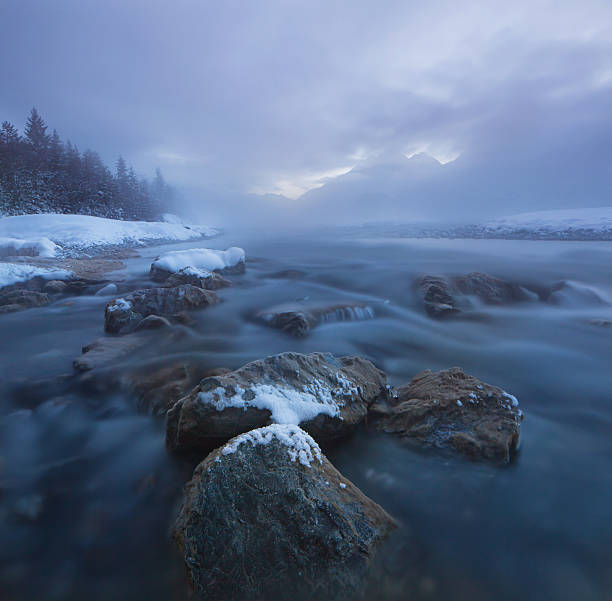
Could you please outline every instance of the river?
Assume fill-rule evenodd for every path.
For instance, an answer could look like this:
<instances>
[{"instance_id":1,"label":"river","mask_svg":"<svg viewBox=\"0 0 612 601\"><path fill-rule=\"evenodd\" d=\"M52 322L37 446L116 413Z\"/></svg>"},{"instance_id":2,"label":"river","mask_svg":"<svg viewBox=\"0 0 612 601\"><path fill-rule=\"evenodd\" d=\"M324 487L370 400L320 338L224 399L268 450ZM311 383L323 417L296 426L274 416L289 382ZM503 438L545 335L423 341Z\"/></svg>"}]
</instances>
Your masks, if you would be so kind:
<instances>
[{"instance_id":1,"label":"river","mask_svg":"<svg viewBox=\"0 0 612 601\"><path fill-rule=\"evenodd\" d=\"M195 313L191 335L163 348L151 348L130 358L131 363L197 357L212 367L236 368L250 360L285 351L364 355L387 373L391 384L407 383L419 370L457 366L518 396L524 415L520 453L507 468L406 448L397 439L364 429L326 453L337 468L404 525L384 549L384 576L375 599L538 601L609 601L612 588L612 341L612 307L604 301L612 300L612 242L581 242L364 238L327 232L314 235L226 234L211 241L141 249L120 275L134 288L150 285L146 275L152 259L166 250L202 246L243 246L248 258L246 274L230 277L236 284L219 292L224 303ZM103 313L108 297L84 296L0 317L0 598L10 600L185 599L184 569L168 533L193 462L169 456L164 447L164 421L138 412L134 399L119 391L94 395L53 385L54 378L69 373L82 345L103 335ZM412 284L419 273L463 273L482 271L512 280L544 286L563 280L580 284L558 304L529 302L503 307L482 306L464 318L434 321L423 313ZM374 319L323 324L304 339L294 339L252 320L255 312L283 302L334 303L348 300L365 302L374 309ZM287 269L298 271L290 278L277 276Z\"/></svg>"}]
</instances>

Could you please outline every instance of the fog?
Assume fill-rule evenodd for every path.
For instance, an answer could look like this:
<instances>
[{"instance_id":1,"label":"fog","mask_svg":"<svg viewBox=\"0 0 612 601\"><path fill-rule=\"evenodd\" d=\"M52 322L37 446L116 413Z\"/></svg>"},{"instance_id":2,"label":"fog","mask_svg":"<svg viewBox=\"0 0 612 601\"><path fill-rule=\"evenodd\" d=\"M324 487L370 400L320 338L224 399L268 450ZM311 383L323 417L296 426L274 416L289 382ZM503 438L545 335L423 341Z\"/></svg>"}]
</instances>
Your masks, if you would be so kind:
<instances>
[{"instance_id":1,"label":"fog","mask_svg":"<svg viewBox=\"0 0 612 601\"><path fill-rule=\"evenodd\" d=\"M609 167L612 157L612 124L609 118L612 83L612 6L607 1L429 2L286 2L271 0L255 3L143 2L61 0L54 2L4 0L1 5L0 70L2 76L1 115L22 127L28 107L35 105L50 124L82 148L96 148L110 165L121 152L140 174L149 176L158 165L183 199L175 211L221 224L352 223L371 220L449 219L473 220L538 209L610 205Z\"/></svg>"}]
</instances>

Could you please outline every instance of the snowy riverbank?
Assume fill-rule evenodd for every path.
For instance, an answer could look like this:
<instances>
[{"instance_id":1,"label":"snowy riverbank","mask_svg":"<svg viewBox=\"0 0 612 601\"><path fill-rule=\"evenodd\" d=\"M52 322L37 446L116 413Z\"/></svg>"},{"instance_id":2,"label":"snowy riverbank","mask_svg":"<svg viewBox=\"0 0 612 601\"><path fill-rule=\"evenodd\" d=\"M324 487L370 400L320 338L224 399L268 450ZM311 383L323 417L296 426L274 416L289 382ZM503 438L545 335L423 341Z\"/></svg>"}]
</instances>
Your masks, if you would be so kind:
<instances>
[{"instance_id":1,"label":"snowy riverbank","mask_svg":"<svg viewBox=\"0 0 612 601\"><path fill-rule=\"evenodd\" d=\"M210 226L186 224L177 219L170 222L121 221L85 215L51 214L32 214L0 218L0 256L21 255L26 248L28 256L56 256L64 254L73 255L115 245L138 246L164 242L185 241L215 236L219 232Z\"/></svg>"}]
</instances>

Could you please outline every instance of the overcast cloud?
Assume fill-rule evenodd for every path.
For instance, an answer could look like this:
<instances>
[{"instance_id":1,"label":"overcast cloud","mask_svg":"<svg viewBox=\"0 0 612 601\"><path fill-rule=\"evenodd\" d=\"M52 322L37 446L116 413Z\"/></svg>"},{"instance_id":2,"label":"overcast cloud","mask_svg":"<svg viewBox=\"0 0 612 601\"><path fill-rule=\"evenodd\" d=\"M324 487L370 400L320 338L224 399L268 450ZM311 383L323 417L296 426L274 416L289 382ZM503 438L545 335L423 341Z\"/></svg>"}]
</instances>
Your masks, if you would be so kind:
<instances>
[{"instance_id":1,"label":"overcast cloud","mask_svg":"<svg viewBox=\"0 0 612 601\"><path fill-rule=\"evenodd\" d=\"M394 1L269 1L252 2L61 0L52 1L2 0L0 7L0 116L22 127L30 107L35 104L49 124L80 147L97 149L109 164L121 152L143 176L160 166L170 181L188 189L196 200L201 189L206 203L216 194L277 193L295 197L366 161L425 151L446 163L455 159L463 174L463 195L484 197L483 184L472 189L464 182L492 173L509 175L495 180L504 188L491 214L518 209L612 204L609 172L612 161L612 4L608 1ZM440 206L453 205L447 193ZM475 212L484 202L473 202Z\"/></svg>"}]
</instances>

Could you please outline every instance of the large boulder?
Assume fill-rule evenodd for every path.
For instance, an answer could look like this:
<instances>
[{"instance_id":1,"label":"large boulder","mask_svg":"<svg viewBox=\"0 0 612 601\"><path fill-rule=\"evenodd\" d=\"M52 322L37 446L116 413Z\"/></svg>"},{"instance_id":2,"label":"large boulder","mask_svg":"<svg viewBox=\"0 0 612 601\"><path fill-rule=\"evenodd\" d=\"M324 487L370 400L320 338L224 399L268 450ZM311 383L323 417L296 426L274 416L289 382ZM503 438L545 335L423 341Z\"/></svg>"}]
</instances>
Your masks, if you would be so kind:
<instances>
[{"instance_id":1,"label":"large boulder","mask_svg":"<svg viewBox=\"0 0 612 601\"><path fill-rule=\"evenodd\" d=\"M421 446L449 449L471 457L507 463L518 448L521 422L523 417L516 398L499 388L485 383L457 367L437 372L426 370L415 376L409 384L396 388L391 407L384 407L384 403L376 406L377 413L382 416L378 419L378 428L386 432L398 434L406 441Z\"/></svg>"},{"instance_id":2,"label":"large boulder","mask_svg":"<svg viewBox=\"0 0 612 601\"><path fill-rule=\"evenodd\" d=\"M281 306L262 311L256 315L256 320L266 325L280 330L294 337L304 337L314 328L322 323L326 323L342 321L354 321L374 318L374 309L365 303L339 303L333 305L305 308L290 306Z\"/></svg>"},{"instance_id":3,"label":"large boulder","mask_svg":"<svg viewBox=\"0 0 612 601\"><path fill-rule=\"evenodd\" d=\"M162 287L138 290L124 297L114 299L107 304L105 310L105 332L116 334L124 334L135 330L139 323L145 318L151 315L156 315L162 317L170 317L185 310L201 308L218 303L219 299L214 292L205 290L198 287L187 284L171 288Z\"/></svg>"},{"instance_id":4,"label":"large boulder","mask_svg":"<svg viewBox=\"0 0 612 601\"><path fill-rule=\"evenodd\" d=\"M192 480L186 486L184 501L174 527L174 537L184 558L192 586L198 598L209 600L255 599L353 599L361 595L366 582L369 564L378 547L396 525L390 516L337 471L322 453L315 441L297 426L275 424L240 435L213 452L195 468Z\"/></svg>"},{"instance_id":5,"label":"large boulder","mask_svg":"<svg viewBox=\"0 0 612 601\"><path fill-rule=\"evenodd\" d=\"M169 449L179 451L208 450L243 432L273 423L299 424L318 440L329 440L349 434L366 416L370 405L386 394L386 375L369 361L359 357L334 357L330 354L315 353L309 354L283 353L249 363L237 370L221 376L206 378L185 397L180 400L168 411L166 425L166 442Z\"/></svg>"},{"instance_id":6,"label":"large boulder","mask_svg":"<svg viewBox=\"0 0 612 601\"><path fill-rule=\"evenodd\" d=\"M216 272L203 270L190 267L186 267L175 273L170 275L165 281L163 285L166 287L175 287L180 285L189 284L208 290L217 290L222 288L232 286L231 282Z\"/></svg>"},{"instance_id":7,"label":"large boulder","mask_svg":"<svg viewBox=\"0 0 612 601\"><path fill-rule=\"evenodd\" d=\"M429 275L423 275L417 281L417 288L427 312L431 317L445 317L458 313L471 305L469 297L475 297L481 302L486 304L499 305L531 300L538 300L538 294L522 285L510 282L479 272L473 272L468 274L450 277Z\"/></svg>"}]
</instances>

